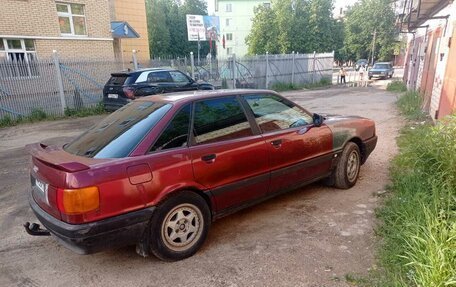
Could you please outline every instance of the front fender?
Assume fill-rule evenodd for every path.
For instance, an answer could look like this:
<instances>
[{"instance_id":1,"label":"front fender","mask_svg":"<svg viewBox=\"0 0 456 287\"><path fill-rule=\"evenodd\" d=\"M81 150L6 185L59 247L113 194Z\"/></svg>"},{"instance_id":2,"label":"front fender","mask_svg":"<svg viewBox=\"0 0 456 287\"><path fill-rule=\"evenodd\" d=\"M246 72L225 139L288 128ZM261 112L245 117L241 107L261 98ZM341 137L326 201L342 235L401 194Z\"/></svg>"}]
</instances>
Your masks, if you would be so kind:
<instances>
[{"instance_id":1,"label":"front fender","mask_svg":"<svg viewBox=\"0 0 456 287\"><path fill-rule=\"evenodd\" d=\"M324 122L331 130L333 135L333 151L341 150L345 146L347 142L355 138L357 138L362 141L365 141L375 136L375 125L374 121L366 118L354 116L327 116Z\"/></svg>"}]
</instances>

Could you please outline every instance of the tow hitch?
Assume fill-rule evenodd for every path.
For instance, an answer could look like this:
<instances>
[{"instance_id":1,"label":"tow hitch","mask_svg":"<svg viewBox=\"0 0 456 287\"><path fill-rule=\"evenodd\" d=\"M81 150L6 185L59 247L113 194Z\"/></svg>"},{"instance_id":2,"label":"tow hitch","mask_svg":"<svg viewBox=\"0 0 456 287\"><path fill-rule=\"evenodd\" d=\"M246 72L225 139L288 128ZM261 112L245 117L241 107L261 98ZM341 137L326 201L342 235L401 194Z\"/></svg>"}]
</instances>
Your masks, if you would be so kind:
<instances>
[{"instance_id":1,"label":"tow hitch","mask_svg":"<svg viewBox=\"0 0 456 287\"><path fill-rule=\"evenodd\" d=\"M39 224L35 223L26 222L24 225L24 227L27 233L34 236L49 236L51 235L49 231L45 229L41 229Z\"/></svg>"}]
</instances>

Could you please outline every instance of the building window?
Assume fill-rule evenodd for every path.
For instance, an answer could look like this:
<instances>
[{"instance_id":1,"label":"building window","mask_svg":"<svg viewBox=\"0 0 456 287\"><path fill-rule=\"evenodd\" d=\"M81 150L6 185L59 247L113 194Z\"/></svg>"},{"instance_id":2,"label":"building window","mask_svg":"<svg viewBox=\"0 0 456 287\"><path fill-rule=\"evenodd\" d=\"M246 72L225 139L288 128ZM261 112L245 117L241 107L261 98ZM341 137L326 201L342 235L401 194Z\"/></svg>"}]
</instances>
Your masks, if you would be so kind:
<instances>
[{"instance_id":1,"label":"building window","mask_svg":"<svg viewBox=\"0 0 456 287\"><path fill-rule=\"evenodd\" d=\"M271 4L269 3L263 3L263 5L264 7L269 9L270 7L271 9Z\"/></svg>"},{"instance_id":2,"label":"building window","mask_svg":"<svg viewBox=\"0 0 456 287\"><path fill-rule=\"evenodd\" d=\"M79 4L61 3L56 4L60 30L62 35L72 35L83 36L87 35L86 24L86 19L84 11L84 5Z\"/></svg>"},{"instance_id":3,"label":"building window","mask_svg":"<svg viewBox=\"0 0 456 287\"><path fill-rule=\"evenodd\" d=\"M38 76L38 68L36 62L36 53L34 40L30 39L4 39L0 38L0 76L11 77L25 77Z\"/></svg>"},{"instance_id":4,"label":"building window","mask_svg":"<svg viewBox=\"0 0 456 287\"><path fill-rule=\"evenodd\" d=\"M232 4L231 3L227 3L225 7L225 12L232 12Z\"/></svg>"},{"instance_id":5,"label":"building window","mask_svg":"<svg viewBox=\"0 0 456 287\"><path fill-rule=\"evenodd\" d=\"M227 49L227 55L231 55L233 53L233 49L234 48L230 47L228 48Z\"/></svg>"},{"instance_id":6,"label":"building window","mask_svg":"<svg viewBox=\"0 0 456 287\"><path fill-rule=\"evenodd\" d=\"M224 26L228 27L231 26L232 22L232 19L230 18L226 18L226 24L225 22L226 25Z\"/></svg>"},{"instance_id":7,"label":"building window","mask_svg":"<svg viewBox=\"0 0 456 287\"><path fill-rule=\"evenodd\" d=\"M231 33L227 33L226 36L226 40L228 41L232 41L233 39L233 34Z\"/></svg>"}]
</instances>

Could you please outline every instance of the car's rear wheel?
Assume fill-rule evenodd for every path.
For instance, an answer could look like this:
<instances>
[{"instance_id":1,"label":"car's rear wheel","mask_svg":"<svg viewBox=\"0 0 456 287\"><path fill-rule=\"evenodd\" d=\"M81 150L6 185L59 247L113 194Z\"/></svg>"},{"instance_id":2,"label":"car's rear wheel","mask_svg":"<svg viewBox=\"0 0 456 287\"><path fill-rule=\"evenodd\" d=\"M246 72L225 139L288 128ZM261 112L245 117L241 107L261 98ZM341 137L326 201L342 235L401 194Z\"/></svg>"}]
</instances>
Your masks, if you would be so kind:
<instances>
[{"instance_id":1,"label":"car's rear wheel","mask_svg":"<svg viewBox=\"0 0 456 287\"><path fill-rule=\"evenodd\" d=\"M205 241L211 221L210 212L209 208L204 199L194 192L181 192L172 196L158 206L151 221L150 234L150 249L153 254L160 259L168 261L174 261L183 259L191 256L195 254Z\"/></svg>"},{"instance_id":2,"label":"car's rear wheel","mask_svg":"<svg viewBox=\"0 0 456 287\"><path fill-rule=\"evenodd\" d=\"M361 162L361 156L360 151L358 145L352 142L348 142L345 147L335 169L331 175L327 180L327 184L334 186L341 189L347 189L355 185L358 179Z\"/></svg>"}]
</instances>

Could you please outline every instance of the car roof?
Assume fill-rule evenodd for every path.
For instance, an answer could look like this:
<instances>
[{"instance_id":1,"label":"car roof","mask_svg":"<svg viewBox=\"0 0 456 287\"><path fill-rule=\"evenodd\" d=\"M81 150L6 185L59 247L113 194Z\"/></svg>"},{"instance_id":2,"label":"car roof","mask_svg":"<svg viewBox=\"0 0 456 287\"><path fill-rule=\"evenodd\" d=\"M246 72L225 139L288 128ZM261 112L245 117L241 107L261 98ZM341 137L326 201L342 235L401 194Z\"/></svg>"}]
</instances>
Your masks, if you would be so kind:
<instances>
[{"instance_id":1,"label":"car roof","mask_svg":"<svg viewBox=\"0 0 456 287\"><path fill-rule=\"evenodd\" d=\"M222 89L220 90L202 90L186 92L181 92L164 94L154 95L139 98L138 101L145 101L160 102L173 103L188 102L196 100L200 100L210 98L228 96L234 95L257 94L272 94L279 95L274 91L270 90L252 89Z\"/></svg>"},{"instance_id":2,"label":"car roof","mask_svg":"<svg viewBox=\"0 0 456 287\"><path fill-rule=\"evenodd\" d=\"M378 64L392 64L389 62L377 62L373 65Z\"/></svg>"},{"instance_id":3,"label":"car roof","mask_svg":"<svg viewBox=\"0 0 456 287\"><path fill-rule=\"evenodd\" d=\"M161 68L143 68L136 70L129 70L120 72L112 73L112 75L132 75L138 73L146 72L151 71L159 72L164 71L178 71L177 69L160 67Z\"/></svg>"}]
</instances>

